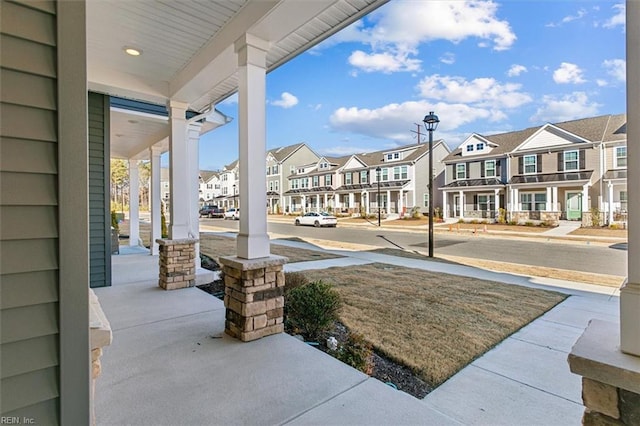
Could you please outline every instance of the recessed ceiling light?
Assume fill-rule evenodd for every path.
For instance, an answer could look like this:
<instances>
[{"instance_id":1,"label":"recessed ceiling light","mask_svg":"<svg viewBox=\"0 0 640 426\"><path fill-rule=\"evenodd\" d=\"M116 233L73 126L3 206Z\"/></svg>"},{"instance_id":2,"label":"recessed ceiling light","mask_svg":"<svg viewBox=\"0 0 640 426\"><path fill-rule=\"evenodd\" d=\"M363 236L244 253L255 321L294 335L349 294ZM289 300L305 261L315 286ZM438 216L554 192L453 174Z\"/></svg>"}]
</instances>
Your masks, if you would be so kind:
<instances>
[{"instance_id":1,"label":"recessed ceiling light","mask_svg":"<svg viewBox=\"0 0 640 426\"><path fill-rule=\"evenodd\" d=\"M126 46L122 48L128 55L135 56L139 56L142 54L142 50L134 47Z\"/></svg>"}]
</instances>

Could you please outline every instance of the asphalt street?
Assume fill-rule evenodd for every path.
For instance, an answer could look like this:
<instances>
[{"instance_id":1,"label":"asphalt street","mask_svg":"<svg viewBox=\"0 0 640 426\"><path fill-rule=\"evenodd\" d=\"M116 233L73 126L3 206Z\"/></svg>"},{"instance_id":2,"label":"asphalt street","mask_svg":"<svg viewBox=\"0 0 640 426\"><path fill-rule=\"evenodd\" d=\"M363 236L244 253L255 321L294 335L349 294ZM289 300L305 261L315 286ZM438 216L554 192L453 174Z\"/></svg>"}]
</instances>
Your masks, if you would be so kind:
<instances>
[{"instance_id":1,"label":"asphalt street","mask_svg":"<svg viewBox=\"0 0 640 426\"><path fill-rule=\"evenodd\" d=\"M434 233L434 249L435 253L472 258L506 262L620 276L626 276L627 254L626 250L621 250L619 245L608 246L589 242L565 242L552 239L527 239L508 237L504 238L438 232ZM375 228L360 228L341 226L330 228L297 227L292 224L269 222L268 231L277 234L313 238L383 247L426 251L428 237L427 232L415 231L397 231ZM215 219L202 219L202 223L234 230L238 230L238 222Z\"/></svg>"}]
</instances>

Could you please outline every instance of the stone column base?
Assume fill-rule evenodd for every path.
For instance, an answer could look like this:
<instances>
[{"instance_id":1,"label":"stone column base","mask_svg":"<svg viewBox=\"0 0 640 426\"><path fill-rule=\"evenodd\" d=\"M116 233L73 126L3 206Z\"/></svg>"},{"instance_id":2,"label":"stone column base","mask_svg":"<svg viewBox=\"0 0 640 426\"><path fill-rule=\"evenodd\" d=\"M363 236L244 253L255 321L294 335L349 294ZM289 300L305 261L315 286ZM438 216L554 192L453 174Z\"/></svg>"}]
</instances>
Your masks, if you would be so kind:
<instances>
[{"instance_id":1,"label":"stone column base","mask_svg":"<svg viewBox=\"0 0 640 426\"><path fill-rule=\"evenodd\" d=\"M195 247L198 239L177 239L173 240L161 239L156 240L159 246L159 286L166 290L171 290L185 288L194 286L196 278Z\"/></svg>"},{"instance_id":2,"label":"stone column base","mask_svg":"<svg viewBox=\"0 0 640 426\"><path fill-rule=\"evenodd\" d=\"M585 409L582 421L584 425L640 425L640 357L626 354L619 350L619 326L615 323L596 320L592 320L584 333L575 344L568 358L570 368L572 372L583 376L582 385L582 396Z\"/></svg>"},{"instance_id":3,"label":"stone column base","mask_svg":"<svg viewBox=\"0 0 640 426\"><path fill-rule=\"evenodd\" d=\"M225 295L224 302L226 310L225 332L231 336L245 342L255 340L266 336L283 332L284 290L285 281L283 267L287 259L280 256L272 256L263 258L249 260L236 257L226 257L220 258L225 284Z\"/></svg>"}]
</instances>

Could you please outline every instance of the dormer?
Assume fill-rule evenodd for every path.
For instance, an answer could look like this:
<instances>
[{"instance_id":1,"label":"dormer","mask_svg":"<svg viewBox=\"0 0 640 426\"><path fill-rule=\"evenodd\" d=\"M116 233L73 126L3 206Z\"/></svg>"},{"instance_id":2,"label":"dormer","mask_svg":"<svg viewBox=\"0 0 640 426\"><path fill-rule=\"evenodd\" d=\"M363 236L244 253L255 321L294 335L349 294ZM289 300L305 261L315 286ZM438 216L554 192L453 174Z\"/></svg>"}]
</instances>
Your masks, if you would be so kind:
<instances>
[{"instance_id":1,"label":"dormer","mask_svg":"<svg viewBox=\"0 0 640 426\"><path fill-rule=\"evenodd\" d=\"M558 127L552 124L545 124L516 148L514 151L524 151L537 150L551 148L562 148L566 149L575 144L589 143L589 140Z\"/></svg>"},{"instance_id":2,"label":"dormer","mask_svg":"<svg viewBox=\"0 0 640 426\"><path fill-rule=\"evenodd\" d=\"M467 156L489 154L497 145L490 141L477 134L474 134L469 137L460 145L461 153L463 157Z\"/></svg>"},{"instance_id":3,"label":"dormer","mask_svg":"<svg viewBox=\"0 0 640 426\"><path fill-rule=\"evenodd\" d=\"M317 170L320 171L327 171L331 169L331 163L325 158L323 157L318 161L317 166Z\"/></svg>"},{"instance_id":4,"label":"dormer","mask_svg":"<svg viewBox=\"0 0 640 426\"><path fill-rule=\"evenodd\" d=\"M383 161L386 162L400 161L404 158L403 152L399 151L394 151L392 152L387 152L383 154Z\"/></svg>"}]
</instances>

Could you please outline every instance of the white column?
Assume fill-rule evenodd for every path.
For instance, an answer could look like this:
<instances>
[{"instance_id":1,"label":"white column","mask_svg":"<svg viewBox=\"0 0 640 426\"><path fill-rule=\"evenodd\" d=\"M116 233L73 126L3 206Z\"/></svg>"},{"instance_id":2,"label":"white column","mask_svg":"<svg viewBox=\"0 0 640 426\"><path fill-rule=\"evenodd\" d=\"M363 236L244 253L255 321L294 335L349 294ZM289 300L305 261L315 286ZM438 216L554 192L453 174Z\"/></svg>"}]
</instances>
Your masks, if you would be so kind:
<instances>
[{"instance_id":1,"label":"white column","mask_svg":"<svg viewBox=\"0 0 640 426\"><path fill-rule=\"evenodd\" d=\"M545 210L547 211L551 211L552 209L552 189L551 187L547 187L546 190L546 203Z\"/></svg>"},{"instance_id":2,"label":"white column","mask_svg":"<svg viewBox=\"0 0 640 426\"><path fill-rule=\"evenodd\" d=\"M613 185L611 181L609 181L608 184L608 222L610 225L613 221L613 198L614 196Z\"/></svg>"},{"instance_id":3,"label":"white column","mask_svg":"<svg viewBox=\"0 0 640 426\"><path fill-rule=\"evenodd\" d=\"M459 191L459 209L460 209L459 213L459 217L460 219L464 219L464 208L465 202L464 197L464 193L463 191ZM431 202L431 201L432 200L428 201Z\"/></svg>"},{"instance_id":4,"label":"white column","mask_svg":"<svg viewBox=\"0 0 640 426\"><path fill-rule=\"evenodd\" d=\"M444 191L442 192L443 202L443 218L447 218L452 217L452 216L448 210L449 209L448 202L448 193Z\"/></svg>"},{"instance_id":5,"label":"white column","mask_svg":"<svg viewBox=\"0 0 640 426\"><path fill-rule=\"evenodd\" d=\"M354 208L355 200L354 193L349 193L348 198L349 196L349 208L352 209Z\"/></svg>"},{"instance_id":6,"label":"white column","mask_svg":"<svg viewBox=\"0 0 640 426\"><path fill-rule=\"evenodd\" d=\"M620 307L621 351L640 357L640 262L634 261L640 257L640 193L638 186L640 179L640 148L636 143L627 143L628 176L627 180L628 208L628 259L633 260L628 262L628 274L627 281L620 292ZM640 20L640 2L632 1L626 1L626 18L628 23L626 27L627 89L627 141L636 141L640 139L640 28L637 24Z\"/></svg>"},{"instance_id":7,"label":"white column","mask_svg":"<svg viewBox=\"0 0 640 426\"><path fill-rule=\"evenodd\" d=\"M320 195L318 194L316 194L316 204L317 212L320 212L321 211L320 206Z\"/></svg>"},{"instance_id":8,"label":"white column","mask_svg":"<svg viewBox=\"0 0 640 426\"><path fill-rule=\"evenodd\" d=\"M388 190L386 192L386 200L385 210L386 214L392 213L391 212L391 192L392 191Z\"/></svg>"},{"instance_id":9,"label":"white column","mask_svg":"<svg viewBox=\"0 0 640 426\"><path fill-rule=\"evenodd\" d=\"M328 195L326 192L324 195L324 206L325 210L328 210Z\"/></svg>"},{"instance_id":10,"label":"white column","mask_svg":"<svg viewBox=\"0 0 640 426\"><path fill-rule=\"evenodd\" d=\"M199 145L200 131L203 124L195 122L188 125L187 149L189 180L190 187L189 190L189 234L191 238L199 239ZM195 244L195 264L197 268L202 266L200 261L199 242Z\"/></svg>"},{"instance_id":11,"label":"white column","mask_svg":"<svg viewBox=\"0 0 640 426\"><path fill-rule=\"evenodd\" d=\"M129 160L129 180L130 184L129 197L129 228L130 226L129 235L129 246L138 246L140 238L139 227L139 177L138 160Z\"/></svg>"},{"instance_id":12,"label":"white column","mask_svg":"<svg viewBox=\"0 0 640 426\"><path fill-rule=\"evenodd\" d=\"M587 184L583 185L582 198L582 207L581 205L582 212L587 212L590 210L589 207L589 202L588 197L589 193L588 192L589 186L590 185Z\"/></svg>"},{"instance_id":13,"label":"white column","mask_svg":"<svg viewBox=\"0 0 640 426\"><path fill-rule=\"evenodd\" d=\"M302 195L301 198L301 211L303 214L306 213L306 203L307 205L306 195Z\"/></svg>"},{"instance_id":14,"label":"white column","mask_svg":"<svg viewBox=\"0 0 640 426\"><path fill-rule=\"evenodd\" d=\"M171 100L168 105L169 113L170 134L169 138L170 160L170 217L169 238L174 239L189 238L189 221L190 183L188 165L187 132L186 110L188 106L186 103Z\"/></svg>"},{"instance_id":15,"label":"white column","mask_svg":"<svg viewBox=\"0 0 640 426\"><path fill-rule=\"evenodd\" d=\"M402 188L399 192L398 209L398 213L402 213L403 207L403 191Z\"/></svg>"},{"instance_id":16,"label":"white column","mask_svg":"<svg viewBox=\"0 0 640 426\"><path fill-rule=\"evenodd\" d=\"M161 153L161 149L157 147L150 147L149 152L151 163L150 194L151 235L151 240L150 255L158 255L159 249L155 239L161 238L161 166L160 157Z\"/></svg>"},{"instance_id":17,"label":"white column","mask_svg":"<svg viewBox=\"0 0 640 426\"><path fill-rule=\"evenodd\" d=\"M497 219L498 217L500 208L501 208L499 195L500 191L500 189L496 189L494 190L495 208L495 218Z\"/></svg>"},{"instance_id":18,"label":"white column","mask_svg":"<svg viewBox=\"0 0 640 426\"><path fill-rule=\"evenodd\" d=\"M267 42L251 35L245 34L235 42L235 50L238 56L238 85L239 145L239 192L241 211L239 229L237 240L237 256L246 260L270 256L270 244L267 232L267 217L265 212L266 200L266 177L264 165L266 152L266 52L269 46Z\"/></svg>"},{"instance_id":19,"label":"white column","mask_svg":"<svg viewBox=\"0 0 640 426\"><path fill-rule=\"evenodd\" d=\"M513 207L513 211L520 211L522 210L519 196L519 190L516 188L514 188L513 191L513 201L512 203Z\"/></svg>"},{"instance_id":20,"label":"white column","mask_svg":"<svg viewBox=\"0 0 640 426\"><path fill-rule=\"evenodd\" d=\"M552 190L552 207L553 211L560 211L560 209L558 205L558 187L553 187Z\"/></svg>"},{"instance_id":21,"label":"white column","mask_svg":"<svg viewBox=\"0 0 640 426\"><path fill-rule=\"evenodd\" d=\"M361 193L361 200L365 200L363 201L365 204L365 214L369 215L370 213L370 206L369 193L365 191Z\"/></svg>"}]
</instances>

